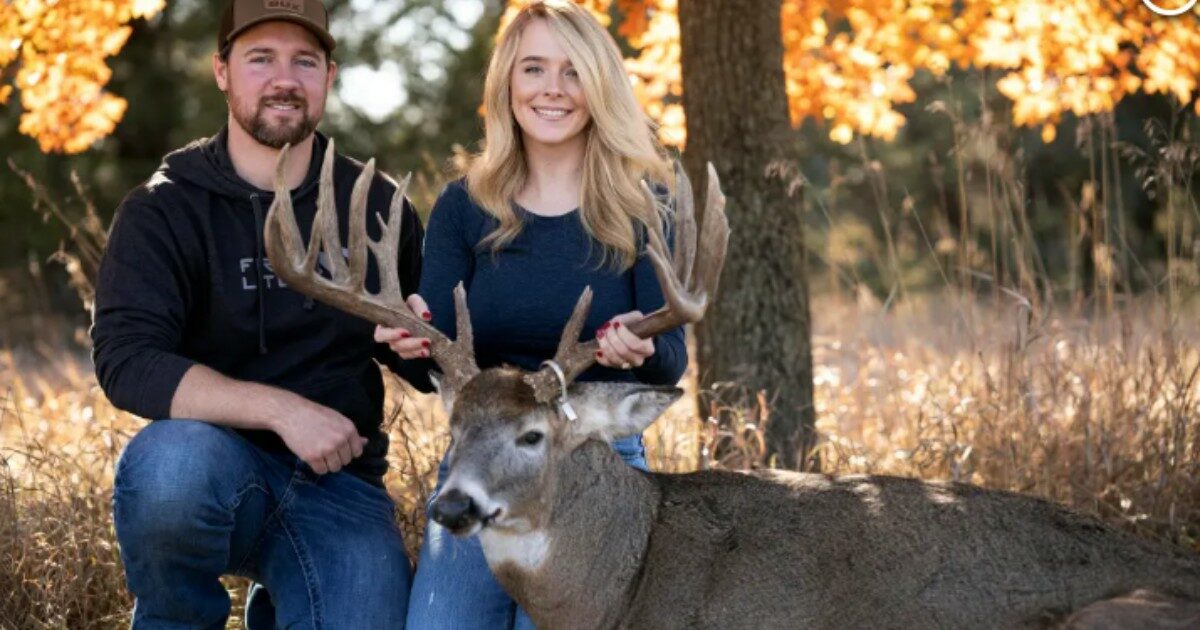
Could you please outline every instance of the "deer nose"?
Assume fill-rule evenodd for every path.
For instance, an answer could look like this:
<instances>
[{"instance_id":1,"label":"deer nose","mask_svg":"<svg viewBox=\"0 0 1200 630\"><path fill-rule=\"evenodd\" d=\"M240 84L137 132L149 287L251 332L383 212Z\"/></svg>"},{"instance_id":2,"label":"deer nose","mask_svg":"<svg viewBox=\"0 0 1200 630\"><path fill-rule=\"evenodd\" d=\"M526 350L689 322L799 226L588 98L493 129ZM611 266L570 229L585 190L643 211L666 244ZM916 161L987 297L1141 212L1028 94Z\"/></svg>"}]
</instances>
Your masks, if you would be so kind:
<instances>
[{"instance_id":1,"label":"deer nose","mask_svg":"<svg viewBox=\"0 0 1200 630\"><path fill-rule=\"evenodd\" d=\"M480 514L477 507L469 495L455 488L454 488L440 494L433 504L431 516L436 522L453 532L461 531L480 518Z\"/></svg>"}]
</instances>

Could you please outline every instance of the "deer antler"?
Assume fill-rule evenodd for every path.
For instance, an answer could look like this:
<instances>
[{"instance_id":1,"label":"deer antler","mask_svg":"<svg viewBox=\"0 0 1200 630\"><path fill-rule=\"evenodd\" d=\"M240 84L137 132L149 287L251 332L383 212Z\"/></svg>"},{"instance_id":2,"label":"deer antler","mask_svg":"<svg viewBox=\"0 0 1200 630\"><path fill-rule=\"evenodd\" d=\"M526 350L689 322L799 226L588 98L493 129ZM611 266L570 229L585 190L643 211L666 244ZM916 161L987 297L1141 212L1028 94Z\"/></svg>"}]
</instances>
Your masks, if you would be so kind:
<instances>
[{"instance_id":1,"label":"deer antler","mask_svg":"<svg viewBox=\"0 0 1200 630\"><path fill-rule=\"evenodd\" d=\"M691 182L677 161L675 165L676 189L675 236L674 256L670 256L665 240L658 226L650 226L647 253L654 268L666 302L662 308L626 326L641 339L649 338L687 323L699 321L705 313L709 300L715 296L727 249L729 229L724 210L725 200L716 171L710 162L707 166L708 184L705 209L698 242ZM593 364L600 343L594 339L580 343L578 338L590 308L592 293L589 286L583 292L563 332L554 361L561 368L567 384ZM525 377L540 402L548 402L559 397L562 385L553 369L545 368ZM653 199L652 193L643 181L643 190L649 200Z\"/></svg>"},{"instance_id":2,"label":"deer antler","mask_svg":"<svg viewBox=\"0 0 1200 630\"><path fill-rule=\"evenodd\" d=\"M372 322L410 330L413 336L430 338L430 355L442 370L447 385L456 389L479 372L473 353L473 338L464 290L461 282L455 290L457 341L451 341L436 328L413 313L404 300L401 290L397 265L405 195L410 177L405 177L393 195L386 222L376 214L382 232L378 241L369 238L366 228L366 202L375 167L374 158L368 162L357 179L352 190L349 212L349 262L342 253L333 183L334 142L329 140L320 175L317 208L307 249L303 245L290 195L284 183L283 176L290 145L280 150L275 177L275 196L266 219L265 245L273 271L292 288L308 296ZM380 278L380 291L374 295L365 289L368 246L375 259ZM316 266L322 249L325 254L322 260L331 278L318 273Z\"/></svg>"}]
</instances>

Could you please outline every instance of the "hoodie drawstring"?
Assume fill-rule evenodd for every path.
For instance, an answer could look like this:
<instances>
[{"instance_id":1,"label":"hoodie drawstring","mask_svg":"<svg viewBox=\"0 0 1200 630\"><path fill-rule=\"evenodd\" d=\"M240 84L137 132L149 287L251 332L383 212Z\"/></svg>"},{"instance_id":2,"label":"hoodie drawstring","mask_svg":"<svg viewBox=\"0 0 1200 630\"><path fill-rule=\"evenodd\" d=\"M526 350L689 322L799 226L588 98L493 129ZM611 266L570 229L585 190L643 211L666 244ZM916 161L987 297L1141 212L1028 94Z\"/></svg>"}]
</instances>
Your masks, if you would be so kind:
<instances>
[{"instance_id":1,"label":"hoodie drawstring","mask_svg":"<svg viewBox=\"0 0 1200 630\"><path fill-rule=\"evenodd\" d=\"M265 293L263 267L263 255L264 221L262 208L259 199L259 195L255 193L250 195L255 217L255 265L258 306L259 348L260 354L267 354L265 327Z\"/></svg>"}]
</instances>

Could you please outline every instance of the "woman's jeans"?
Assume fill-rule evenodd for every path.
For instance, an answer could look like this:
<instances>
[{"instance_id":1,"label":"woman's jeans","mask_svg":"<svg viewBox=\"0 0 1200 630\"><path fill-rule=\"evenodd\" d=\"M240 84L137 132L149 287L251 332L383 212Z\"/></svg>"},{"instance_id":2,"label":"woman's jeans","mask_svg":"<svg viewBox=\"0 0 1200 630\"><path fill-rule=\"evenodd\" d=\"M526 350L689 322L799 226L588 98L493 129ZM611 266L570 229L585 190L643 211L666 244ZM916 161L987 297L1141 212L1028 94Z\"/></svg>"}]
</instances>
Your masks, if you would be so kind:
<instances>
[{"instance_id":1,"label":"woman's jeans","mask_svg":"<svg viewBox=\"0 0 1200 630\"><path fill-rule=\"evenodd\" d=\"M218 577L235 574L255 580L246 614L248 628L400 628L404 623L412 572L394 516L394 505L384 489L345 472L318 476L294 455L271 453L257 447L230 429L190 420L158 420L141 430L126 448L117 465L113 502L115 527L129 587L136 598L133 628L224 628L231 602Z\"/></svg>"},{"instance_id":2,"label":"woman's jeans","mask_svg":"<svg viewBox=\"0 0 1200 630\"><path fill-rule=\"evenodd\" d=\"M535 628L534 624L498 584L487 565L477 535L460 540L430 518L427 526L409 602L408 625L409 630L443 629L448 630L505 630L511 628L522 630ZM642 470L648 470L643 442L640 434L615 440L613 447L629 465ZM430 502L436 497L442 486L447 472L447 465L444 459L438 471L438 482Z\"/></svg>"}]
</instances>

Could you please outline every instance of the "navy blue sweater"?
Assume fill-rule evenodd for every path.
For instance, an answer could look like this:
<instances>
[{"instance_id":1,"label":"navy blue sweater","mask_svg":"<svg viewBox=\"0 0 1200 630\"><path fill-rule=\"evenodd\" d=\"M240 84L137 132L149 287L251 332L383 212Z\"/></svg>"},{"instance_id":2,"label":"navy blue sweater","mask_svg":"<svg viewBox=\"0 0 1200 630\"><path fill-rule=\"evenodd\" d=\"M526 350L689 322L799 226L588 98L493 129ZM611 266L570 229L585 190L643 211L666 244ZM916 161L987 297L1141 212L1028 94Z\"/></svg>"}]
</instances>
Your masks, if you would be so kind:
<instances>
[{"instance_id":1,"label":"navy blue sweater","mask_svg":"<svg viewBox=\"0 0 1200 630\"><path fill-rule=\"evenodd\" d=\"M649 314L665 302L649 259L643 254L631 269L619 273L610 265L600 266L601 246L585 233L577 210L558 217L541 217L517 207L524 225L521 233L497 253L479 243L498 223L471 199L462 180L449 184L438 199L429 218L424 244L424 259L419 292L429 305L434 325L447 334L454 335L453 287L462 280L466 288L475 340L476 357L481 369L507 363L535 371L542 361L553 357L564 327L583 289L590 284L594 294L591 310L580 340L592 339L597 328L610 318L636 309ZM654 340L655 352L641 367L626 371L594 365L576 379L582 381L638 381L650 384L676 384L686 368L687 354L682 327L660 335Z\"/></svg>"}]
</instances>

